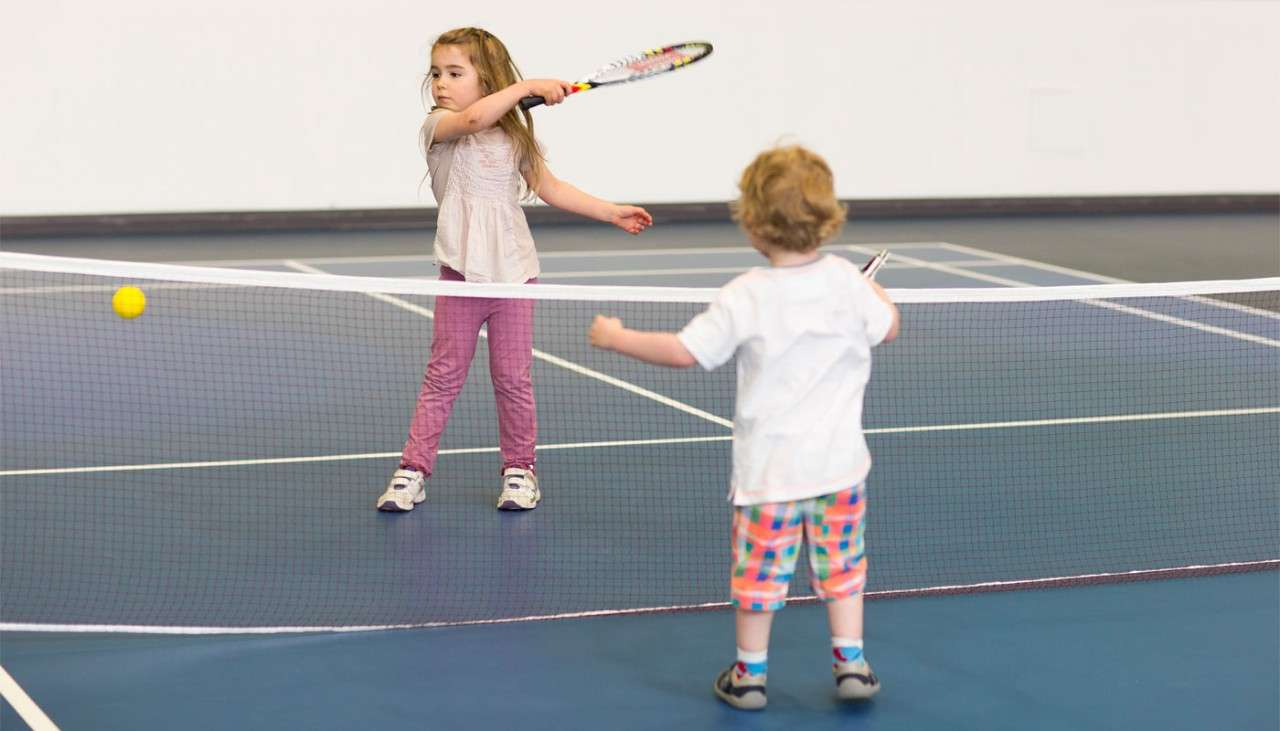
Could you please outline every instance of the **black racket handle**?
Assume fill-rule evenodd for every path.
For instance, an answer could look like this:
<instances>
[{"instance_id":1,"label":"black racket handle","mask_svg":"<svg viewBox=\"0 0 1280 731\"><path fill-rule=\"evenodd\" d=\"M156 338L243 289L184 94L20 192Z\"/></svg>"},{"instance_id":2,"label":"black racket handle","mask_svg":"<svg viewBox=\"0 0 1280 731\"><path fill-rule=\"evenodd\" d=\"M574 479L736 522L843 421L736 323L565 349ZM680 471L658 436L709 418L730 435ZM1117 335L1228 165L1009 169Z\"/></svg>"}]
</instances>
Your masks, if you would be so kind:
<instances>
[{"instance_id":1,"label":"black racket handle","mask_svg":"<svg viewBox=\"0 0 1280 731\"><path fill-rule=\"evenodd\" d=\"M526 110L545 104L545 98L540 96L529 96L521 99L519 103L520 108Z\"/></svg>"}]
</instances>

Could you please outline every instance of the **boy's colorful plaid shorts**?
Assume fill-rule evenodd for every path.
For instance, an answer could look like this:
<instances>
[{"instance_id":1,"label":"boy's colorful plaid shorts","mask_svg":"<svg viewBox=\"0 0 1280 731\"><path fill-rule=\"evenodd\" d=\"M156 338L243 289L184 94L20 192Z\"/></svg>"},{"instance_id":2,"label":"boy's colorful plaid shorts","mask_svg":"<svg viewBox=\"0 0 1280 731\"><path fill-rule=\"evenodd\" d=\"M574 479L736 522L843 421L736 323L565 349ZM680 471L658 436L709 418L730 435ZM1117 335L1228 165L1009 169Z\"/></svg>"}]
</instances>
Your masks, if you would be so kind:
<instances>
[{"instance_id":1,"label":"boy's colorful plaid shorts","mask_svg":"<svg viewBox=\"0 0 1280 731\"><path fill-rule=\"evenodd\" d=\"M733 606L756 611L776 611L784 606L789 582L794 572L800 545L802 528L809 544L809 557L814 591L819 598L830 600L852 596L864 589L867 564L864 549L863 531L866 499L864 483L836 493L804 500L737 507L734 512L732 532L733 560L731 594Z\"/></svg>"}]
</instances>

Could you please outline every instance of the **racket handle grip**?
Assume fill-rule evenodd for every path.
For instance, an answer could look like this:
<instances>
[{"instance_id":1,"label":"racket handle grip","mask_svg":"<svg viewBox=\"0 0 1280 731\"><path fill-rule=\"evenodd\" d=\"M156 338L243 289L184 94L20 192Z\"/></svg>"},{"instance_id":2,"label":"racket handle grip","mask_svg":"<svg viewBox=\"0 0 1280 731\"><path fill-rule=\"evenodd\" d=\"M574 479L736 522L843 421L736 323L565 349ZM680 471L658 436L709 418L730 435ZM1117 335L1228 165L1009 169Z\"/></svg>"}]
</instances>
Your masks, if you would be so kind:
<instances>
[{"instance_id":1,"label":"racket handle grip","mask_svg":"<svg viewBox=\"0 0 1280 731\"><path fill-rule=\"evenodd\" d=\"M864 275L869 279L875 279L880 269L889 255L888 250L882 250L868 262L861 270Z\"/></svg>"},{"instance_id":2,"label":"racket handle grip","mask_svg":"<svg viewBox=\"0 0 1280 731\"><path fill-rule=\"evenodd\" d=\"M538 96L529 96L521 99L519 105L521 109L527 110L545 103L544 97Z\"/></svg>"}]
</instances>

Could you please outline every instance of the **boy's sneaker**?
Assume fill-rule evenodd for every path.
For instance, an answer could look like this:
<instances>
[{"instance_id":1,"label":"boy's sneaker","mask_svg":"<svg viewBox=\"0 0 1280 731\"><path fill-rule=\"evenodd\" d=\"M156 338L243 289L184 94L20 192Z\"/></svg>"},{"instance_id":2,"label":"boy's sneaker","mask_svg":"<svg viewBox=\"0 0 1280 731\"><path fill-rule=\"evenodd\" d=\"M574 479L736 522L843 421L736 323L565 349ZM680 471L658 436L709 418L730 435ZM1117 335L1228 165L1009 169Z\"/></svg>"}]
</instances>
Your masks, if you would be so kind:
<instances>
[{"instance_id":1,"label":"boy's sneaker","mask_svg":"<svg viewBox=\"0 0 1280 731\"><path fill-rule=\"evenodd\" d=\"M744 664L740 662L736 662L719 674L714 685L714 691L721 700L736 708L744 710L759 710L765 708L767 702L766 687L767 674L752 675L748 673Z\"/></svg>"},{"instance_id":2,"label":"boy's sneaker","mask_svg":"<svg viewBox=\"0 0 1280 731\"><path fill-rule=\"evenodd\" d=\"M405 512L412 510L416 504L423 502L426 496L425 485L425 475L420 471L402 468L395 471L386 490L376 502L377 509L382 511Z\"/></svg>"},{"instance_id":3,"label":"boy's sneaker","mask_svg":"<svg viewBox=\"0 0 1280 731\"><path fill-rule=\"evenodd\" d=\"M880 682L864 658L851 662L833 662L833 673L836 685L837 695L841 700L860 700L867 699L875 695L880 690Z\"/></svg>"},{"instance_id":4,"label":"boy's sneaker","mask_svg":"<svg viewBox=\"0 0 1280 731\"><path fill-rule=\"evenodd\" d=\"M541 496L536 475L529 470L512 467L505 470L502 479L502 489L497 502L497 508L501 510L530 510L537 507Z\"/></svg>"}]
</instances>

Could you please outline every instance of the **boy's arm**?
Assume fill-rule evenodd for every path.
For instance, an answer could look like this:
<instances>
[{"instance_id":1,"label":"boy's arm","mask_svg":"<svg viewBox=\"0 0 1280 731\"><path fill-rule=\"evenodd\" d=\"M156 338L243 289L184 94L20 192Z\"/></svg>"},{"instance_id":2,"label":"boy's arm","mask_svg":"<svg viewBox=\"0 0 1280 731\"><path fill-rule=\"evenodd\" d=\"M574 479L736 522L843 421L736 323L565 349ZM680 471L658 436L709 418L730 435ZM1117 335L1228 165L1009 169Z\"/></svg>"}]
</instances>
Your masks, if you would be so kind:
<instances>
[{"instance_id":1,"label":"boy's arm","mask_svg":"<svg viewBox=\"0 0 1280 731\"><path fill-rule=\"evenodd\" d=\"M679 368L687 368L696 365L697 361L673 332L647 332L632 330L624 327L619 319L597 315L589 332L589 342L595 347L614 351L651 364Z\"/></svg>"},{"instance_id":2,"label":"boy's arm","mask_svg":"<svg viewBox=\"0 0 1280 731\"><path fill-rule=\"evenodd\" d=\"M436 126L433 141L441 142L475 133L493 126L525 96L543 96L549 105L560 102L573 86L567 82L550 79L535 79L519 81L499 91L483 97L461 111L443 115Z\"/></svg>"},{"instance_id":3,"label":"boy's arm","mask_svg":"<svg viewBox=\"0 0 1280 731\"><path fill-rule=\"evenodd\" d=\"M572 185L555 177L545 165L538 180L537 195L547 203L558 208L595 220L613 224L632 234L638 234L652 224L652 217L642 207L619 205L597 198L578 189ZM526 182L531 181L532 175L526 174Z\"/></svg>"},{"instance_id":4,"label":"boy's arm","mask_svg":"<svg viewBox=\"0 0 1280 731\"><path fill-rule=\"evenodd\" d=\"M877 297L882 301L890 308L892 315L892 322L885 336L881 342L886 343L895 339L899 335L900 314L898 309L885 290L873 279L869 279L865 280L870 284Z\"/></svg>"}]
</instances>

